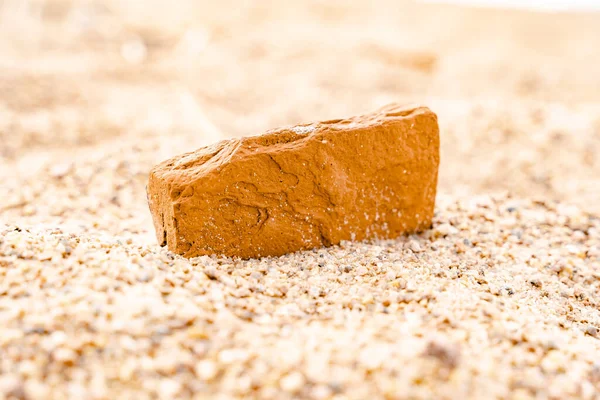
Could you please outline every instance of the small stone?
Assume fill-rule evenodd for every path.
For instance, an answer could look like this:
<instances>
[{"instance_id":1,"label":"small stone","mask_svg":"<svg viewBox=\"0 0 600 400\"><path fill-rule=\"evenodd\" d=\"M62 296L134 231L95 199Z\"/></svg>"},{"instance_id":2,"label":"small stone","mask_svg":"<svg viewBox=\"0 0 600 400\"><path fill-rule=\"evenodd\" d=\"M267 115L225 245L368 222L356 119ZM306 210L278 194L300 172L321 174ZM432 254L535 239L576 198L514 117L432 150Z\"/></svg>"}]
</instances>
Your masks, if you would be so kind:
<instances>
[{"instance_id":1,"label":"small stone","mask_svg":"<svg viewBox=\"0 0 600 400\"><path fill-rule=\"evenodd\" d=\"M366 294L361 300L362 304L365 305L373 304L374 302L374 297L370 294Z\"/></svg>"},{"instance_id":2,"label":"small stone","mask_svg":"<svg viewBox=\"0 0 600 400\"><path fill-rule=\"evenodd\" d=\"M40 381L34 380L28 380L25 385L25 392L26 396L23 398L40 399L44 399L49 398L50 389L48 385Z\"/></svg>"},{"instance_id":3,"label":"small stone","mask_svg":"<svg viewBox=\"0 0 600 400\"><path fill-rule=\"evenodd\" d=\"M329 386L320 384L314 387L311 392L312 396L313 397L318 400L327 399L331 397L333 393L332 389Z\"/></svg>"},{"instance_id":4,"label":"small stone","mask_svg":"<svg viewBox=\"0 0 600 400\"><path fill-rule=\"evenodd\" d=\"M595 338L598 337L599 332L598 328L595 327L590 325L585 328L585 333L590 336Z\"/></svg>"},{"instance_id":5,"label":"small stone","mask_svg":"<svg viewBox=\"0 0 600 400\"><path fill-rule=\"evenodd\" d=\"M32 216L36 214L36 208L33 206L29 204L23 207L22 212L24 216Z\"/></svg>"},{"instance_id":6,"label":"small stone","mask_svg":"<svg viewBox=\"0 0 600 400\"><path fill-rule=\"evenodd\" d=\"M540 367L547 373L553 373L551 374L560 373L564 373L565 369L566 362L561 353L555 351L549 351L548 353L541 362Z\"/></svg>"},{"instance_id":7,"label":"small stone","mask_svg":"<svg viewBox=\"0 0 600 400\"><path fill-rule=\"evenodd\" d=\"M300 391L305 383L305 379L303 375L299 372L293 372L286 375L280 379L280 387L285 391L291 393L296 393Z\"/></svg>"},{"instance_id":8,"label":"small stone","mask_svg":"<svg viewBox=\"0 0 600 400\"><path fill-rule=\"evenodd\" d=\"M121 54L124 59L129 63L134 64L138 64L144 61L146 57L147 53L147 49L145 44L143 40L139 38L134 38L122 44L121 49Z\"/></svg>"},{"instance_id":9,"label":"small stone","mask_svg":"<svg viewBox=\"0 0 600 400\"><path fill-rule=\"evenodd\" d=\"M454 369L458 364L460 356L460 352L458 347L456 345L447 343L443 343L435 341L430 341L425 350L424 355L428 356L433 357L439 360L442 364L450 369Z\"/></svg>"},{"instance_id":10,"label":"small stone","mask_svg":"<svg viewBox=\"0 0 600 400\"><path fill-rule=\"evenodd\" d=\"M219 353L219 361L223 364L230 364L236 362L242 362L247 359L249 355L247 351L242 349L225 349Z\"/></svg>"},{"instance_id":11,"label":"small stone","mask_svg":"<svg viewBox=\"0 0 600 400\"><path fill-rule=\"evenodd\" d=\"M600 383L600 362L595 362L592 366L592 368L590 372L590 379L595 383Z\"/></svg>"},{"instance_id":12,"label":"small stone","mask_svg":"<svg viewBox=\"0 0 600 400\"><path fill-rule=\"evenodd\" d=\"M422 246L421 248L420 244L416 241L413 240L409 242L408 248L415 253L418 253L422 251Z\"/></svg>"},{"instance_id":13,"label":"small stone","mask_svg":"<svg viewBox=\"0 0 600 400\"><path fill-rule=\"evenodd\" d=\"M197 326L195 326L188 329L187 333L189 338L196 339L206 339L209 337L207 332L204 328Z\"/></svg>"},{"instance_id":14,"label":"small stone","mask_svg":"<svg viewBox=\"0 0 600 400\"><path fill-rule=\"evenodd\" d=\"M388 281L392 281L397 278L397 273L395 270L391 269L390 270L386 272L385 277L386 280Z\"/></svg>"},{"instance_id":15,"label":"small stone","mask_svg":"<svg viewBox=\"0 0 600 400\"><path fill-rule=\"evenodd\" d=\"M541 289L543 285L542 286L542 282L538 279L531 279L529 282L532 286L536 288Z\"/></svg>"},{"instance_id":16,"label":"small stone","mask_svg":"<svg viewBox=\"0 0 600 400\"><path fill-rule=\"evenodd\" d=\"M314 287L309 288L309 292L308 290L309 295L313 298L317 298L321 296L322 292L320 288L316 287L312 286Z\"/></svg>"},{"instance_id":17,"label":"small stone","mask_svg":"<svg viewBox=\"0 0 600 400\"><path fill-rule=\"evenodd\" d=\"M399 278L391 282L390 283L391 286L397 289L406 289L407 285L407 281L406 280L402 278Z\"/></svg>"},{"instance_id":18,"label":"small stone","mask_svg":"<svg viewBox=\"0 0 600 400\"><path fill-rule=\"evenodd\" d=\"M175 398L182 388L182 384L174 379L165 379L160 382L159 388L159 392L162 398L167 399L171 399Z\"/></svg>"},{"instance_id":19,"label":"small stone","mask_svg":"<svg viewBox=\"0 0 600 400\"><path fill-rule=\"evenodd\" d=\"M71 164L65 163L61 164L56 164L51 167L49 173L51 177L59 179L62 178L68 174L71 168Z\"/></svg>"},{"instance_id":20,"label":"small stone","mask_svg":"<svg viewBox=\"0 0 600 400\"><path fill-rule=\"evenodd\" d=\"M19 376L15 374L2 374L0 377L0 398L15 398L20 399L25 398L23 383Z\"/></svg>"},{"instance_id":21,"label":"small stone","mask_svg":"<svg viewBox=\"0 0 600 400\"><path fill-rule=\"evenodd\" d=\"M218 372L217 364L212 361L208 360L202 360L196 364L194 369L195 373L199 378L204 380L209 381L213 380L216 376Z\"/></svg>"},{"instance_id":22,"label":"small stone","mask_svg":"<svg viewBox=\"0 0 600 400\"><path fill-rule=\"evenodd\" d=\"M442 236L454 235L454 234L458 233L458 229L447 223L444 223L439 225L434 228L434 232L439 234Z\"/></svg>"},{"instance_id":23,"label":"small stone","mask_svg":"<svg viewBox=\"0 0 600 400\"><path fill-rule=\"evenodd\" d=\"M77 359L77 353L71 349L62 347L64 348L62 348L57 349L54 353L54 359L66 365L73 365Z\"/></svg>"},{"instance_id":24,"label":"small stone","mask_svg":"<svg viewBox=\"0 0 600 400\"><path fill-rule=\"evenodd\" d=\"M357 275L362 276L364 276L368 274L369 272L368 268L367 268L364 266L359 266L356 270Z\"/></svg>"}]
</instances>

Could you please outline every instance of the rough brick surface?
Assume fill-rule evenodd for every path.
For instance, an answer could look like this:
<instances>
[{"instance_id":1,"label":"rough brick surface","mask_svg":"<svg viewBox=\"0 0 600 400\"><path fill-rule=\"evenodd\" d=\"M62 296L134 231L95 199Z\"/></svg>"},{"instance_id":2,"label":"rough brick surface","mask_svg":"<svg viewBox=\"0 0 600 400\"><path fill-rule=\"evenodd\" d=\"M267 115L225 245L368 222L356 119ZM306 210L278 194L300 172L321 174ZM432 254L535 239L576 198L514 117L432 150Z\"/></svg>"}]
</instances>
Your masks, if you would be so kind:
<instances>
[{"instance_id":1,"label":"rough brick surface","mask_svg":"<svg viewBox=\"0 0 600 400\"><path fill-rule=\"evenodd\" d=\"M279 255L300 250L336 244L343 240L361 240L375 238L393 238L403 234L422 230L431 227L435 199L439 160L439 135L436 115L425 107L408 107L388 106L372 114L346 119L327 121L274 130L259 136L227 140L163 162L151 171L148 186L148 198L159 242L175 252L188 257L213 254L250 258Z\"/></svg>"}]
</instances>

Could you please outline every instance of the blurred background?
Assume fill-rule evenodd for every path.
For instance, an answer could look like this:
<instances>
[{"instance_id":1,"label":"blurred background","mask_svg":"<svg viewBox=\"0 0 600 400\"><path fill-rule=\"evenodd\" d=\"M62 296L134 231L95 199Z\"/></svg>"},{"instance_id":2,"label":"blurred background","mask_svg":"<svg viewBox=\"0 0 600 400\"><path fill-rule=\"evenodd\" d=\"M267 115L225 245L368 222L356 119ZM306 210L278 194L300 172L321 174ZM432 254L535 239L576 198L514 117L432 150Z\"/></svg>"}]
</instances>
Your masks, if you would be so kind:
<instances>
[{"instance_id":1,"label":"blurred background","mask_svg":"<svg viewBox=\"0 0 600 400\"><path fill-rule=\"evenodd\" d=\"M599 2L567 1L525 3L526 8L498 8L499 2L445 2L381 0L232 1L0 0L0 187L5 194L0 214L6 222L24 221L52 223L95 215L94 227L102 227L103 215L118 216L126 229L150 230L144 187L150 167L166 158L224 138L258 134L272 127L362 114L391 102L426 104L439 115L442 145L439 193L457 197L508 190L518 196L561 200L600 212L600 25Z\"/></svg>"}]
</instances>

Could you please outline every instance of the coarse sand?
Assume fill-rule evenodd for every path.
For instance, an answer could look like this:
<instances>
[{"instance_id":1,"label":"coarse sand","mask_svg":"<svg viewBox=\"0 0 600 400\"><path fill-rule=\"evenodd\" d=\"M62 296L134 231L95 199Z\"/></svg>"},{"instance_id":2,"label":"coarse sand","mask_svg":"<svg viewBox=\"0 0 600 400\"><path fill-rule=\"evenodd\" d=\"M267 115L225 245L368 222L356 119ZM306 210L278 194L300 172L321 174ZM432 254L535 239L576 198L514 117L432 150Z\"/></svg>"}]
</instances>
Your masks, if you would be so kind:
<instances>
[{"instance_id":1,"label":"coarse sand","mask_svg":"<svg viewBox=\"0 0 600 400\"><path fill-rule=\"evenodd\" d=\"M542 14L394 1L179 1L177 7L161 1L3 0L0 11L0 399L46 399L303 398L326 399L411 398L600 399L600 121L600 14ZM396 240L354 243L279 257L245 261L214 257L184 259L157 245L146 200L145 186L150 168L168 157L229 137L256 134L277 126L357 115L391 102L415 102L427 105L439 115L442 146L439 191L433 230Z\"/></svg>"}]
</instances>

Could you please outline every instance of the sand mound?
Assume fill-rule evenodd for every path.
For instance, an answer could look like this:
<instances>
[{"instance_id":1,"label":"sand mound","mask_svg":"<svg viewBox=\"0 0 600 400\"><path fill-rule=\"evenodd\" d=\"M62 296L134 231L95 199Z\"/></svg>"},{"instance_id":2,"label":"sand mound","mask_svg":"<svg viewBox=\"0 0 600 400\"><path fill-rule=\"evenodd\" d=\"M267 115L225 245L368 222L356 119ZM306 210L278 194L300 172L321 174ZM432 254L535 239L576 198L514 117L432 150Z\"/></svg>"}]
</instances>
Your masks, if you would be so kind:
<instances>
[{"instance_id":1,"label":"sand mound","mask_svg":"<svg viewBox=\"0 0 600 400\"><path fill-rule=\"evenodd\" d=\"M375 395L417 397L445 396L475 398L540 393L561 397L593 393L600 378L600 366L596 357L599 346L600 220L568 207L502 198L483 197L465 202L443 202L436 216L436 228L423 235L366 244L354 243L281 257L247 261L204 257L187 260L173 255L155 245L140 245L99 233L70 233L58 227L6 227L1 230L3 325L0 342L6 371L0 386L38 398L69 396L84 398L157 394L164 399L201 393L282 398L293 394L323 399L340 393L351 398L366 398Z\"/></svg>"}]
</instances>

